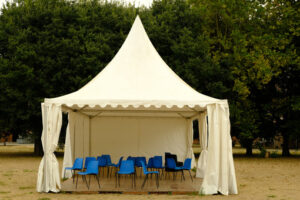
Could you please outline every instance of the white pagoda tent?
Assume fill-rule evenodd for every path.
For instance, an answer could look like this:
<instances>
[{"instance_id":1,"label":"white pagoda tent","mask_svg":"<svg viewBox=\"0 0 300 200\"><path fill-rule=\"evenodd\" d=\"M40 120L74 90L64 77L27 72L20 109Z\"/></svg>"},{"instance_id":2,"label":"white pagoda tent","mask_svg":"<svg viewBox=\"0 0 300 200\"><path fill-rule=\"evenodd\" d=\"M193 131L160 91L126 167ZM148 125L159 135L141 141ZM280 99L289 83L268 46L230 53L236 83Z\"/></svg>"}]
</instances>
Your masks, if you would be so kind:
<instances>
[{"instance_id":1,"label":"white pagoda tent","mask_svg":"<svg viewBox=\"0 0 300 200\"><path fill-rule=\"evenodd\" d=\"M193 158L193 167L197 167L196 176L204 179L199 192L205 194L221 193L225 195L232 194L237 194L237 187L233 160L230 130L229 109L227 100L220 100L199 93L187 84L170 69L160 56L150 41L138 15L123 45L110 63L93 79L78 91L55 98L47 99L41 104L43 124L42 140L44 155L39 167L37 185L37 192L59 192L61 187L58 162L54 154L57 145L62 123L62 112L68 113L68 125L66 133L65 149L63 167L72 166L75 157L97 156L103 154L110 154L114 163L122 156L144 156L148 158L155 155L164 155L164 151L176 154L181 162L186 158ZM201 147L201 154L196 164L192 148L193 140L193 120L199 120L199 135Z\"/></svg>"}]
</instances>

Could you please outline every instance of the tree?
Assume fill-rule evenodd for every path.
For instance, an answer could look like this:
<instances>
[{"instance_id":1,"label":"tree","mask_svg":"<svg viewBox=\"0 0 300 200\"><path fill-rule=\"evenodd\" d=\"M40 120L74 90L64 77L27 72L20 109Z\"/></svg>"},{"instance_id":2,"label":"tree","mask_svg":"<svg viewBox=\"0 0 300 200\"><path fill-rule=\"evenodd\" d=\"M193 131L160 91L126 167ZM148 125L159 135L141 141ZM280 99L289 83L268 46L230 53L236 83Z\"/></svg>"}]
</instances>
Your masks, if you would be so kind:
<instances>
[{"instance_id":1,"label":"tree","mask_svg":"<svg viewBox=\"0 0 300 200\"><path fill-rule=\"evenodd\" d=\"M268 26L269 32L272 33L277 40L278 45L276 49L280 59L275 60L282 63L279 68L279 72L265 88L261 98L264 106L260 109L266 113L263 119L264 124L268 125L269 129L273 130L275 134L279 134L283 136L282 156L290 156L289 147L290 139L299 137L299 119L299 101L300 103L299 93L300 89L299 84L300 70L299 47L299 37L300 33L299 26L300 16L298 11L299 7L299 2L295 1L277 1L267 1L265 6L269 13L265 21Z\"/></svg>"},{"instance_id":2,"label":"tree","mask_svg":"<svg viewBox=\"0 0 300 200\"><path fill-rule=\"evenodd\" d=\"M0 17L0 89L1 93L0 100L0 127L5 127L14 134L24 134L28 131L32 131L36 138L36 147L40 147L41 121L41 103L45 97L49 98L59 96L76 90L85 84L100 71L110 61L125 39L125 35L129 30L135 17L135 9L131 7L124 7L115 3L101 3L97 1L83 1L79 3L57 0L25 0L15 3L7 4L2 10ZM35 148L36 153L42 154L41 148Z\"/></svg>"}]
</instances>

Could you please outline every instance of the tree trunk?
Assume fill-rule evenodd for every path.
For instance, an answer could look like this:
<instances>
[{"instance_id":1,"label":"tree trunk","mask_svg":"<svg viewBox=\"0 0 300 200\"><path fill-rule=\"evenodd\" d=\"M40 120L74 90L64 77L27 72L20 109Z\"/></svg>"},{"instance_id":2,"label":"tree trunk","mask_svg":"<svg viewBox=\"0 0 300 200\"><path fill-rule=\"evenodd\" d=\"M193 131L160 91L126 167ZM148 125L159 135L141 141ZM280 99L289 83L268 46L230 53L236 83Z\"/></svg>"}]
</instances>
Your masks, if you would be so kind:
<instances>
[{"instance_id":1,"label":"tree trunk","mask_svg":"<svg viewBox=\"0 0 300 200\"><path fill-rule=\"evenodd\" d=\"M252 156L253 155L252 148L252 143L248 145L247 144L246 151L246 155L248 156Z\"/></svg>"},{"instance_id":2,"label":"tree trunk","mask_svg":"<svg viewBox=\"0 0 300 200\"><path fill-rule=\"evenodd\" d=\"M43 150L41 140L41 138L37 138L36 140L35 138L34 149L34 154L38 156L43 156Z\"/></svg>"},{"instance_id":3,"label":"tree trunk","mask_svg":"<svg viewBox=\"0 0 300 200\"><path fill-rule=\"evenodd\" d=\"M282 155L283 157L287 157L290 156L289 145L289 135L287 134L283 134L283 140L282 151Z\"/></svg>"}]
</instances>

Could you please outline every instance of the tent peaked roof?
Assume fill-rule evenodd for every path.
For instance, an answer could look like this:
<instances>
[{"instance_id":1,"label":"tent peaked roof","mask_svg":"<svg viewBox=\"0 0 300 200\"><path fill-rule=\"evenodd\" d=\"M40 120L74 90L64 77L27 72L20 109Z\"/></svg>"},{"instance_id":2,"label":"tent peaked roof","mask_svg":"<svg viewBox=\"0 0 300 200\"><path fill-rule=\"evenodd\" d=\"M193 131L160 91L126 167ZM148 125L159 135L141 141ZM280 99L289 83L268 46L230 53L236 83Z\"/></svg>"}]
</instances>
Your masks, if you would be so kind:
<instances>
[{"instance_id":1,"label":"tent peaked roof","mask_svg":"<svg viewBox=\"0 0 300 200\"><path fill-rule=\"evenodd\" d=\"M142 106L147 107L154 106L157 108L163 106L171 107L174 106L180 107L187 106L193 107L199 105L210 103L225 102L220 100L201 94L184 82L180 77L176 75L160 56L152 44L143 26L139 16L137 16L131 29L125 41L119 51L108 65L93 79L83 87L77 91L60 97L49 99L45 99L45 103L56 103L72 107L77 106L81 107L86 106L92 107L97 106L101 107L110 106L114 107L119 106L126 107L131 106L138 107Z\"/></svg>"}]
</instances>

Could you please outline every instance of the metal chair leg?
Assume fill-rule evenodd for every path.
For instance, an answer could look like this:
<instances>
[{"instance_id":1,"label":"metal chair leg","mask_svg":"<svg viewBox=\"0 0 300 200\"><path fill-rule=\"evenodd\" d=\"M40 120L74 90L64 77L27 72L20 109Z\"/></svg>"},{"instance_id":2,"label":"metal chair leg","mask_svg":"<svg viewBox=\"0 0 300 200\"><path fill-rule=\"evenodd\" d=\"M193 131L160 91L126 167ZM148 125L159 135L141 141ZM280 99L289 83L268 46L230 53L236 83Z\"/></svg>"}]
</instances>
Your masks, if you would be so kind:
<instances>
[{"instance_id":1,"label":"metal chair leg","mask_svg":"<svg viewBox=\"0 0 300 200\"><path fill-rule=\"evenodd\" d=\"M76 188L77 190L78 179L78 175L77 173L77 179L76 184Z\"/></svg>"},{"instance_id":2,"label":"metal chair leg","mask_svg":"<svg viewBox=\"0 0 300 200\"><path fill-rule=\"evenodd\" d=\"M134 174L129 175L131 176L132 182L132 188L134 188Z\"/></svg>"},{"instance_id":3,"label":"metal chair leg","mask_svg":"<svg viewBox=\"0 0 300 200\"><path fill-rule=\"evenodd\" d=\"M119 188L120 186L120 174L118 174Z\"/></svg>"},{"instance_id":4,"label":"metal chair leg","mask_svg":"<svg viewBox=\"0 0 300 200\"><path fill-rule=\"evenodd\" d=\"M97 180L99 189L100 189L100 185L99 178L96 174L95 176Z\"/></svg>"},{"instance_id":5,"label":"metal chair leg","mask_svg":"<svg viewBox=\"0 0 300 200\"><path fill-rule=\"evenodd\" d=\"M117 188L118 177L116 173L115 177L116 175L116 182L115 187Z\"/></svg>"},{"instance_id":6,"label":"metal chair leg","mask_svg":"<svg viewBox=\"0 0 300 200\"><path fill-rule=\"evenodd\" d=\"M87 181L86 176L86 175L84 175L82 176L84 181L86 184L89 190L89 188Z\"/></svg>"},{"instance_id":7,"label":"metal chair leg","mask_svg":"<svg viewBox=\"0 0 300 200\"><path fill-rule=\"evenodd\" d=\"M144 181L141 188L143 189L146 182L148 178L148 174L146 174Z\"/></svg>"},{"instance_id":8,"label":"metal chair leg","mask_svg":"<svg viewBox=\"0 0 300 200\"><path fill-rule=\"evenodd\" d=\"M190 170L188 170L192 181L193 183L193 180Z\"/></svg>"},{"instance_id":9,"label":"metal chair leg","mask_svg":"<svg viewBox=\"0 0 300 200\"><path fill-rule=\"evenodd\" d=\"M156 180L157 190L159 187L159 174L156 174Z\"/></svg>"}]
</instances>

